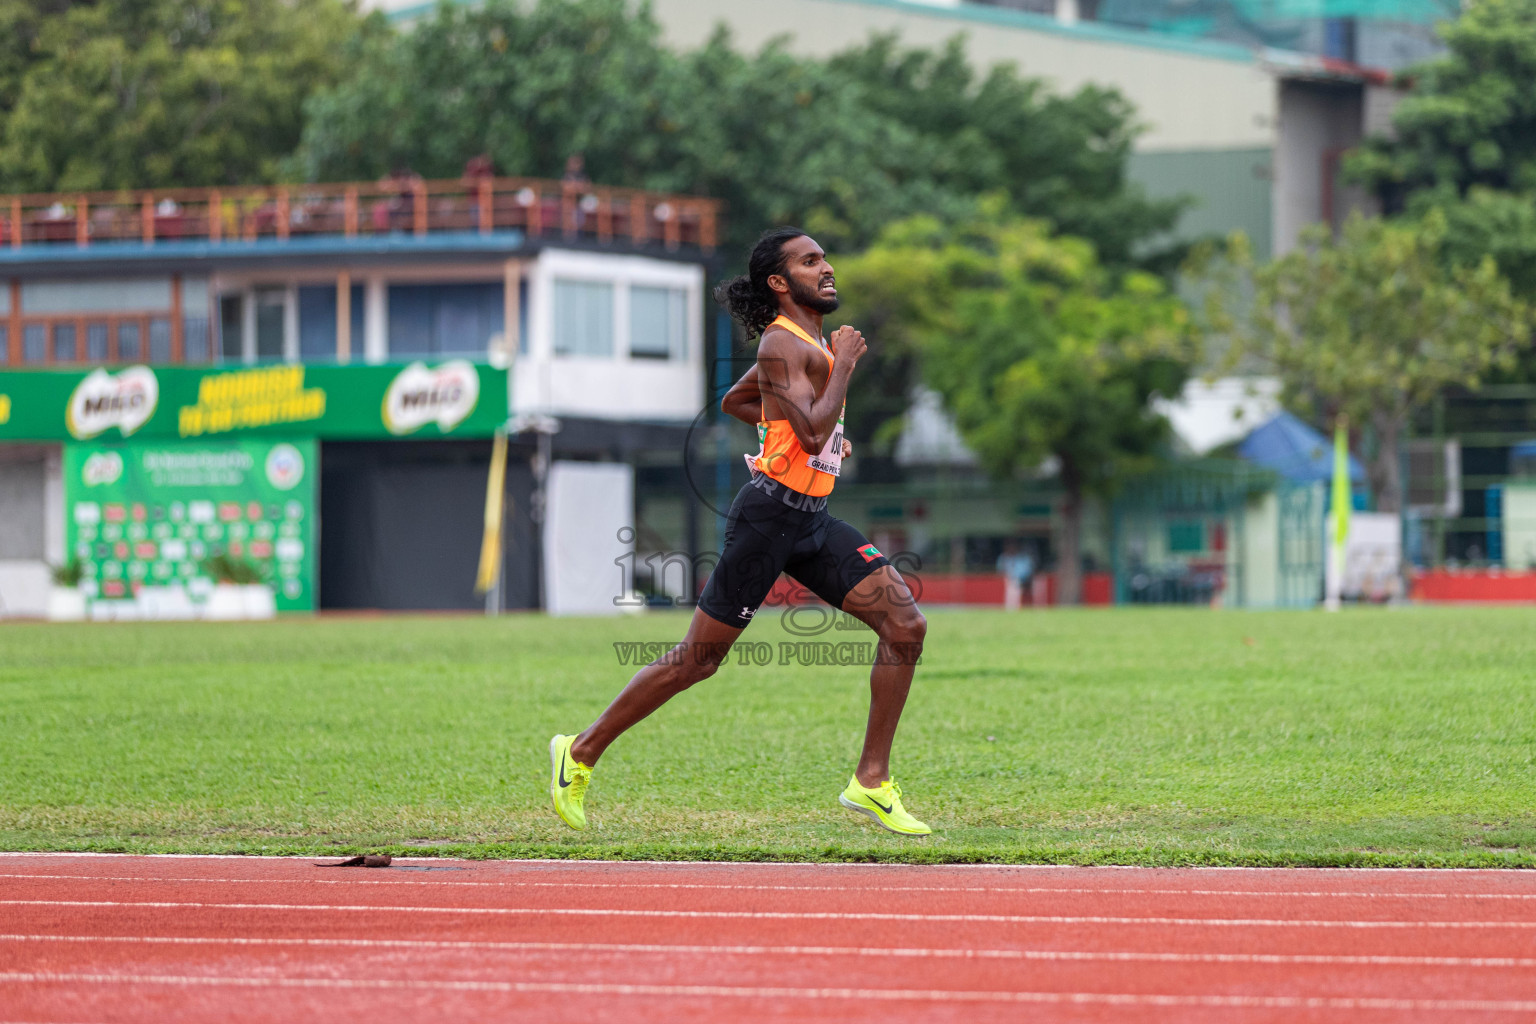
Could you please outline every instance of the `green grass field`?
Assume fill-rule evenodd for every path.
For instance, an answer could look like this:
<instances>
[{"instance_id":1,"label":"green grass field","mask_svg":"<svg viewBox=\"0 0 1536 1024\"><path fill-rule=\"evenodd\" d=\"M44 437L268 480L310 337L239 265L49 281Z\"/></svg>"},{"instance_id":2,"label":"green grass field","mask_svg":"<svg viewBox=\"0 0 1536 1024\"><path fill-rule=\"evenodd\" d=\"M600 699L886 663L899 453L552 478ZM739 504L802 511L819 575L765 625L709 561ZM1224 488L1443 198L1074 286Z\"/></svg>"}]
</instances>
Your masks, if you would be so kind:
<instances>
[{"instance_id":1,"label":"green grass field","mask_svg":"<svg viewBox=\"0 0 1536 1024\"><path fill-rule=\"evenodd\" d=\"M368 849L486 856L1005 861L1083 863L1536 866L1536 610L1414 608L1278 613L1154 610L932 613L928 645L898 741L895 769L912 809L938 830L927 840L889 836L835 803L857 756L866 706L865 667L732 666L679 698L614 746L593 777L587 833L566 831L548 809L547 739L590 721L633 669L619 666L613 641L675 639L687 621L679 613L608 620L385 618L242 624L11 625L0 628L0 848L22 850L327 853ZM743 638L775 644L790 636L765 612ZM824 640L868 640L868 632L832 632Z\"/></svg>"}]
</instances>

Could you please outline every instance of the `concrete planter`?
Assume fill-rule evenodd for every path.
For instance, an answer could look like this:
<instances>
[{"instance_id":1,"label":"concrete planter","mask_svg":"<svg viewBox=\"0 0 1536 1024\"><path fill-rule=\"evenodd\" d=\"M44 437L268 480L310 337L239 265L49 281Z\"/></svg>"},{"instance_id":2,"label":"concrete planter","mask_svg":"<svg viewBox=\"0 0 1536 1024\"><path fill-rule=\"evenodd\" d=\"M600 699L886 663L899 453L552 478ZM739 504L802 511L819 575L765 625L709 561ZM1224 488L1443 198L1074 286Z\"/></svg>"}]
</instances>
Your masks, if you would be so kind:
<instances>
[{"instance_id":1,"label":"concrete planter","mask_svg":"<svg viewBox=\"0 0 1536 1024\"><path fill-rule=\"evenodd\" d=\"M229 621L255 619L270 619L276 616L275 595L272 589L264 584L251 584L247 585L219 583L213 589L204 607L203 618L214 621Z\"/></svg>"},{"instance_id":2,"label":"concrete planter","mask_svg":"<svg viewBox=\"0 0 1536 1024\"><path fill-rule=\"evenodd\" d=\"M273 619L276 613L274 589L264 584L251 584L240 587L245 619Z\"/></svg>"},{"instance_id":3,"label":"concrete planter","mask_svg":"<svg viewBox=\"0 0 1536 1024\"><path fill-rule=\"evenodd\" d=\"M213 621L231 621L245 618L243 587L234 584L220 583L213 588L204 606L203 618Z\"/></svg>"},{"instance_id":4,"label":"concrete planter","mask_svg":"<svg viewBox=\"0 0 1536 1024\"><path fill-rule=\"evenodd\" d=\"M83 621L86 617L86 597L77 587L56 586L50 589L47 607L47 618L52 621Z\"/></svg>"}]
</instances>

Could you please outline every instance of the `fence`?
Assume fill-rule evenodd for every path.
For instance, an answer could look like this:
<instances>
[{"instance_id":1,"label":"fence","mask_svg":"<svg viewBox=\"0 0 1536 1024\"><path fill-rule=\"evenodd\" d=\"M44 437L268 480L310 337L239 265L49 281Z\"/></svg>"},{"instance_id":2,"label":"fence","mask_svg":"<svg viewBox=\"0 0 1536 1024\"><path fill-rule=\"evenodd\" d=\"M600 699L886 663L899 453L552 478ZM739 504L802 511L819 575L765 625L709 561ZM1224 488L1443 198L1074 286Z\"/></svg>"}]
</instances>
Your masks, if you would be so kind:
<instances>
[{"instance_id":1,"label":"fence","mask_svg":"<svg viewBox=\"0 0 1536 1024\"><path fill-rule=\"evenodd\" d=\"M544 179L492 178L434 181L404 176L373 183L314 184L0 196L0 245L18 248L72 244L83 247L113 242L204 241L212 244L323 235L357 236L520 230L535 238L589 239L604 244L622 240L632 245L692 246L712 251L717 241L719 203L714 200Z\"/></svg>"}]
</instances>

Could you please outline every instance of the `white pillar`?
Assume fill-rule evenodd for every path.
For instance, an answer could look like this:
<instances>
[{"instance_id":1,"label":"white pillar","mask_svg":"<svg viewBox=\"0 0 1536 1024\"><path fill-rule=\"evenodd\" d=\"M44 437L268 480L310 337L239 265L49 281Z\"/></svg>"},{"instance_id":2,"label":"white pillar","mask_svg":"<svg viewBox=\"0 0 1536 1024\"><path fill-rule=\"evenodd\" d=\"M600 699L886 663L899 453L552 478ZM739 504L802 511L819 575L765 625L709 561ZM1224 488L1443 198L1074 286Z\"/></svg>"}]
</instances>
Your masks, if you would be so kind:
<instances>
[{"instance_id":1,"label":"white pillar","mask_svg":"<svg viewBox=\"0 0 1536 1024\"><path fill-rule=\"evenodd\" d=\"M1055 0L1055 17L1058 22L1067 25L1076 24L1079 20L1079 9L1078 0Z\"/></svg>"},{"instance_id":2,"label":"white pillar","mask_svg":"<svg viewBox=\"0 0 1536 1024\"><path fill-rule=\"evenodd\" d=\"M284 331L283 348L285 361L296 362L300 357L298 294L298 285L290 281L285 288L284 303Z\"/></svg>"},{"instance_id":3,"label":"white pillar","mask_svg":"<svg viewBox=\"0 0 1536 1024\"><path fill-rule=\"evenodd\" d=\"M516 359L520 345L521 295L522 266L518 260L507 260L504 264L503 286L504 290L504 327L501 343L503 353L508 366Z\"/></svg>"},{"instance_id":4,"label":"white pillar","mask_svg":"<svg viewBox=\"0 0 1536 1024\"><path fill-rule=\"evenodd\" d=\"M370 363L382 363L388 360L387 318L388 310L386 281L380 274L370 274L366 279L364 303L364 361Z\"/></svg>"},{"instance_id":5,"label":"white pillar","mask_svg":"<svg viewBox=\"0 0 1536 1024\"><path fill-rule=\"evenodd\" d=\"M338 273L336 289L336 341L334 357L338 364L347 364L350 360L352 349L351 324L351 276L349 271L343 270Z\"/></svg>"},{"instance_id":6,"label":"white pillar","mask_svg":"<svg viewBox=\"0 0 1536 1024\"><path fill-rule=\"evenodd\" d=\"M249 364L256 361L256 340L257 322L256 299L254 289L248 287L242 293L242 362ZM147 338L143 343L147 346Z\"/></svg>"}]
</instances>

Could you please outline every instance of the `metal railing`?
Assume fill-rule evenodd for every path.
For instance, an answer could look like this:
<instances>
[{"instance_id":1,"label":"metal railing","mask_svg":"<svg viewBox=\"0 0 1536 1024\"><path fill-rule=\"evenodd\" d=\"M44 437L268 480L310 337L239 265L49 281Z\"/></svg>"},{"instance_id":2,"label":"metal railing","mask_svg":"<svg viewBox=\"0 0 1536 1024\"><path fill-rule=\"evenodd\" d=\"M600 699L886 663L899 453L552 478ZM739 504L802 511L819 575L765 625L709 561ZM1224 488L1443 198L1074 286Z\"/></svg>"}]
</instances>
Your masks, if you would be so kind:
<instances>
[{"instance_id":1,"label":"metal railing","mask_svg":"<svg viewBox=\"0 0 1536 1024\"><path fill-rule=\"evenodd\" d=\"M197 240L215 243L332 235L351 238L401 233L419 236L449 232L489 234L499 230L520 230L534 238L559 238L675 249L686 246L712 251L717 243L719 203L715 200L561 181L486 177L435 182L403 176L372 183L303 184L254 187L31 194L0 197L0 245L14 248L67 245L85 247L105 243Z\"/></svg>"}]
</instances>

